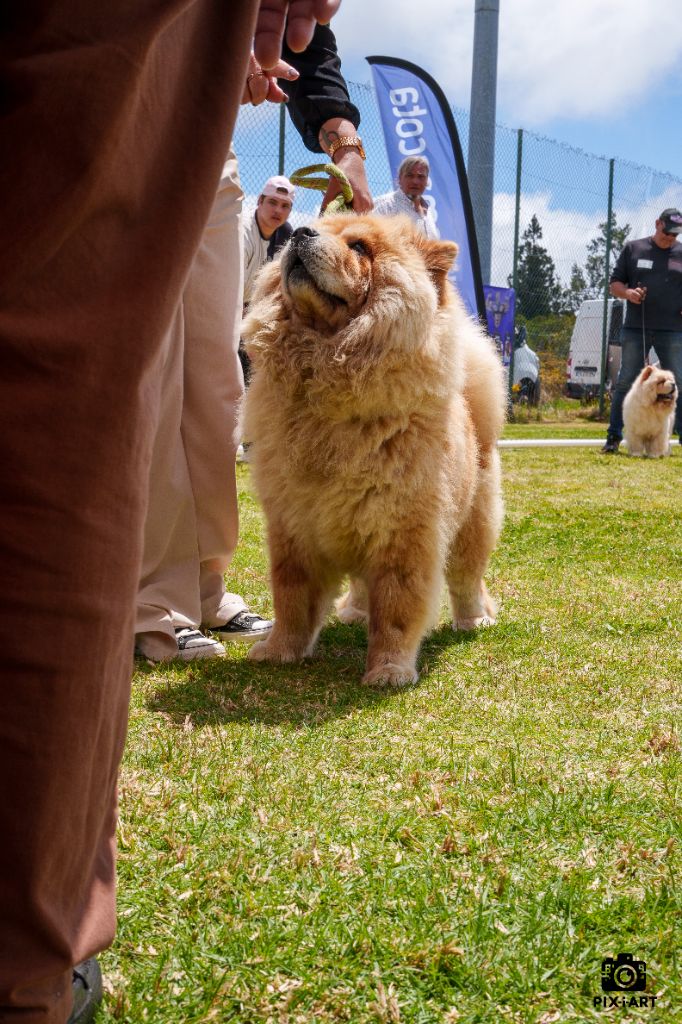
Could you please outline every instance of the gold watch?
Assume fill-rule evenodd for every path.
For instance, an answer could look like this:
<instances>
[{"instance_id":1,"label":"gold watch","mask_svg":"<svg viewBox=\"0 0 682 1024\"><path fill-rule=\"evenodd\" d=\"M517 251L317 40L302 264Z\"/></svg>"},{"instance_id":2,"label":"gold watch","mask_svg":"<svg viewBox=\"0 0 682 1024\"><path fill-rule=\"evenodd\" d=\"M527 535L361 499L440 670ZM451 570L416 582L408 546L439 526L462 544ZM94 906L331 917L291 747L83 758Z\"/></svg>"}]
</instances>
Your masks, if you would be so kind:
<instances>
[{"instance_id":1,"label":"gold watch","mask_svg":"<svg viewBox=\"0 0 682 1024\"><path fill-rule=\"evenodd\" d=\"M360 136L341 136L330 144L328 156L333 160L334 155L339 148L356 148L359 152L359 154L363 160L366 160L366 154Z\"/></svg>"}]
</instances>

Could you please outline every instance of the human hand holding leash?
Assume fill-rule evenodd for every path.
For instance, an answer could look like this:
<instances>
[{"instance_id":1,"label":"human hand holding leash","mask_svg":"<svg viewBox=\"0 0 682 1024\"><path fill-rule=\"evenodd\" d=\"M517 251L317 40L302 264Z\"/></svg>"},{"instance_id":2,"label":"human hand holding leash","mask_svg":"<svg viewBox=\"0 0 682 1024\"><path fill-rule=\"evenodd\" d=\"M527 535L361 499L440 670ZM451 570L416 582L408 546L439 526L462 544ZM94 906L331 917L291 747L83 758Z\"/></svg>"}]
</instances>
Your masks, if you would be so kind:
<instances>
[{"instance_id":1,"label":"human hand holding leash","mask_svg":"<svg viewBox=\"0 0 682 1024\"><path fill-rule=\"evenodd\" d=\"M635 288L627 288L625 292L625 298L634 304L640 304L646 300L647 288L638 283Z\"/></svg>"},{"instance_id":2,"label":"human hand holding leash","mask_svg":"<svg viewBox=\"0 0 682 1024\"><path fill-rule=\"evenodd\" d=\"M352 122L341 117L334 117L324 122L319 131L318 140L323 151L329 155L330 160L342 170L350 183L353 194L351 207L355 213L369 213L373 207L373 201L366 174L364 151L355 126ZM325 211L341 192L339 182L334 176L330 176L329 184L322 202L321 211Z\"/></svg>"}]
</instances>

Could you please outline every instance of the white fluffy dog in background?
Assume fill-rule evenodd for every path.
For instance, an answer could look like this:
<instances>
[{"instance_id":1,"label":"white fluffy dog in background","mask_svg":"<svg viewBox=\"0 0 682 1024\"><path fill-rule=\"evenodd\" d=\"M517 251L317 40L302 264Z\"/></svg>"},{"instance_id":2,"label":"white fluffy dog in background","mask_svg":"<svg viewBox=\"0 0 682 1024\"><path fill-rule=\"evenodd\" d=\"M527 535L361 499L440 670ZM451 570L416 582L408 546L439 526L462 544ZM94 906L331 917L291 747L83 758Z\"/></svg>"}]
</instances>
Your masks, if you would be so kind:
<instances>
[{"instance_id":1,"label":"white fluffy dog in background","mask_svg":"<svg viewBox=\"0 0 682 1024\"><path fill-rule=\"evenodd\" d=\"M670 455L670 443L678 391L673 373L648 364L641 372L635 380L625 398L623 408L624 435L630 455L660 457Z\"/></svg>"}]
</instances>

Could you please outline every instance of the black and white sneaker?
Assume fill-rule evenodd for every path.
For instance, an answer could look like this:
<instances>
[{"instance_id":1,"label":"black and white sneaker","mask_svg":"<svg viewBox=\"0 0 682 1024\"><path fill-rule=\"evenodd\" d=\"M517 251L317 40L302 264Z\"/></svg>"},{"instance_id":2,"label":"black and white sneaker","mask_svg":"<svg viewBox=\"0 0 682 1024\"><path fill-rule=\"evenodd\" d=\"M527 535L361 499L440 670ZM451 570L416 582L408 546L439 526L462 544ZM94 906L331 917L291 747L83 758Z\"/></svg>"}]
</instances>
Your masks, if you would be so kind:
<instances>
[{"instance_id":1,"label":"black and white sneaker","mask_svg":"<svg viewBox=\"0 0 682 1024\"><path fill-rule=\"evenodd\" d=\"M212 637L206 636L197 629L186 627L180 627L175 629L176 638L178 646L178 656L181 660L188 661L204 658L214 658L224 656L226 652L224 646Z\"/></svg>"},{"instance_id":2,"label":"black and white sneaker","mask_svg":"<svg viewBox=\"0 0 682 1024\"><path fill-rule=\"evenodd\" d=\"M224 624L209 627L211 633L218 635L224 640L237 640L242 642L251 643L264 638L269 634L274 623L254 613L245 610L240 612Z\"/></svg>"}]
</instances>

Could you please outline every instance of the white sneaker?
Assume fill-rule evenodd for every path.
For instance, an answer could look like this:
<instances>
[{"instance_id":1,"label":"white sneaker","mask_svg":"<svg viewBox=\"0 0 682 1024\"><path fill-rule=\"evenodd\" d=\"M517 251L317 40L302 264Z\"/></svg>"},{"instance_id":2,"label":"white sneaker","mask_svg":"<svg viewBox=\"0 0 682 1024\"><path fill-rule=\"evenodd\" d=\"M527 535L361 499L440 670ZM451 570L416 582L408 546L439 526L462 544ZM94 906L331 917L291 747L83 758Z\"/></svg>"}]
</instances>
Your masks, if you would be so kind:
<instances>
[{"instance_id":1,"label":"white sneaker","mask_svg":"<svg viewBox=\"0 0 682 1024\"><path fill-rule=\"evenodd\" d=\"M176 638L178 646L178 656L181 660L188 661L203 658L212 658L224 656L226 652L223 644L211 637L206 636L197 629L189 627L180 627L175 629Z\"/></svg>"}]
</instances>

